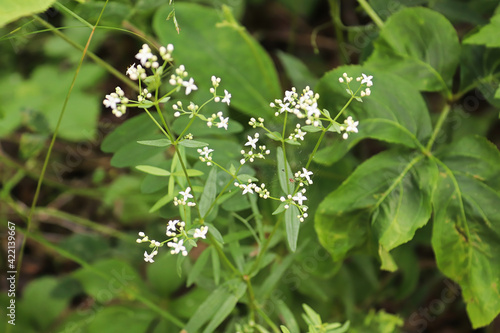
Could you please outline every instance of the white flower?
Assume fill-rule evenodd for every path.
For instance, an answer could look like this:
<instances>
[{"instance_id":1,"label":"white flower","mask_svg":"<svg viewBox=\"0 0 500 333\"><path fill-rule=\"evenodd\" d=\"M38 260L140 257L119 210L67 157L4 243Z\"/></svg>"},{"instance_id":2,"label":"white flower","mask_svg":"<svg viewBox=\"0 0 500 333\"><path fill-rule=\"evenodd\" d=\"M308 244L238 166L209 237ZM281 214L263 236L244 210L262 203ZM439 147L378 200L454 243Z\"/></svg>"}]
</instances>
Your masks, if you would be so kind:
<instances>
[{"instance_id":1,"label":"white flower","mask_svg":"<svg viewBox=\"0 0 500 333\"><path fill-rule=\"evenodd\" d=\"M203 156L208 159L209 158L209 154L214 151L213 149L209 149L209 148L205 146L204 148L203 146L203 150L201 149L199 149L197 150L200 155Z\"/></svg>"},{"instance_id":2,"label":"white flower","mask_svg":"<svg viewBox=\"0 0 500 333\"><path fill-rule=\"evenodd\" d=\"M103 100L103 105L104 103L105 107L115 110L117 109L117 103L120 103L121 101L121 100L116 93L112 93L110 94L105 96L106 98L107 99Z\"/></svg>"},{"instance_id":3,"label":"white flower","mask_svg":"<svg viewBox=\"0 0 500 333\"><path fill-rule=\"evenodd\" d=\"M144 258L145 262L149 262L152 263L154 262L153 257L158 253L155 249L151 254L148 254L146 250L144 253Z\"/></svg>"},{"instance_id":4,"label":"white flower","mask_svg":"<svg viewBox=\"0 0 500 333\"><path fill-rule=\"evenodd\" d=\"M187 199L192 198L193 198L193 195L190 194L191 188L189 187L187 187L185 191L180 191L179 194L183 195L183 201L187 201Z\"/></svg>"},{"instance_id":5,"label":"white flower","mask_svg":"<svg viewBox=\"0 0 500 333\"><path fill-rule=\"evenodd\" d=\"M229 117L224 118L224 116L223 118L221 114L219 117L220 121L217 125L218 128L225 128L223 129L227 130Z\"/></svg>"},{"instance_id":6,"label":"white flower","mask_svg":"<svg viewBox=\"0 0 500 333\"><path fill-rule=\"evenodd\" d=\"M153 55L150 48L147 44L143 44L142 49L138 51L140 52L134 57L139 60L143 66L146 65L147 61L152 58L153 58Z\"/></svg>"},{"instance_id":7,"label":"white flower","mask_svg":"<svg viewBox=\"0 0 500 333\"><path fill-rule=\"evenodd\" d=\"M166 230L168 233L170 230L175 232L176 230L176 226L179 221L180 220L170 220L168 223Z\"/></svg>"},{"instance_id":8,"label":"white flower","mask_svg":"<svg viewBox=\"0 0 500 333\"><path fill-rule=\"evenodd\" d=\"M259 135L256 133L254 138L250 137L252 136L247 136L248 140L247 144L246 142L245 145L246 146L250 146L254 149L256 149L256 144L258 140Z\"/></svg>"},{"instance_id":9,"label":"white flower","mask_svg":"<svg viewBox=\"0 0 500 333\"><path fill-rule=\"evenodd\" d=\"M242 188L243 188L242 196L243 195L247 193L253 193L253 189L255 185L256 184L249 183L251 184L245 185L243 184L239 186Z\"/></svg>"},{"instance_id":10,"label":"white flower","mask_svg":"<svg viewBox=\"0 0 500 333\"><path fill-rule=\"evenodd\" d=\"M194 238L201 238L206 239L206 235L208 231L208 227L206 226L202 226L201 228L197 229L195 229L195 231L193 235Z\"/></svg>"},{"instance_id":11,"label":"white flower","mask_svg":"<svg viewBox=\"0 0 500 333\"><path fill-rule=\"evenodd\" d=\"M303 170L301 174L301 176L305 177L309 184L312 184L313 182L310 178L311 175L313 175L313 172L306 170L308 169L303 168L302 170Z\"/></svg>"},{"instance_id":12,"label":"white flower","mask_svg":"<svg viewBox=\"0 0 500 333\"><path fill-rule=\"evenodd\" d=\"M181 252L183 256L186 256L187 254L186 248L183 245L184 240L181 240L177 243L173 242L169 242L167 246L172 247L171 254L177 254Z\"/></svg>"},{"instance_id":13,"label":"white flower","mask_svg":"<svg viewBox=\"0 0 500 333\"><path fill-rule=\"evenodd\" d=\"M182 85L187 88L186 89L185 94L188 95L190 94L192 90L197 90L198 88L194 83L194 79L192 78L190 78L189 81L184 81L183 80Z\"/></svg>"},{"instance_id":14,"label":"white flower","mask_svg":"<svg viewBox=\"0 0 500 333\"><path fill-rule=\"evenodd\" d=\"M223 103L227 103L228 106L230 104L230 100L232 95L226 90L224 90L225 95L223 99L222 100Z\"/></svg>"},{"instance_id":15,"label":"white flower","mask_svg":"<svg viewBox=\"0 0 500 333\"><path fill-rule=\"evenodd\" d=\"M373 76L372 75L368 76L363 73L362 72L363 79L361 80L361 84L362 84L366 83L367 87L369 87L373 85L372 80Z\"/></svg>"},{"instance_id":16,"label":"white flower","mask_svg":"<svg viewBox=\"0 0 500 333\"><path fill-rule=\"evenodd\" d=\"M300 204L298 205L302 205L304 200L307 200L307 197L303 196L301 192L298 192L292 199L297 202Z\"/></svg>"},{"instance_id":17,"label":"white flower","mask_svg":"<svg viewBox=\"0 0 500 333\"><path fill-rule=\"evenodd\" d=\"M344 122L347 126L345 130L347 132L351 132L358 133L357 125L359 124L359 121L354 122L351 116L349 116Z\"/></svg>"},{"instance_id":18,"label":"white flower","mask_svg":"<svg viewBox=\"0 0 500 333\"><path fill-rule=\"evenodd\" d=\"M306 136L306 132L304 132L300 129L297 129L297 131L294 137L298 139L301 139L303 141L304 139L305 134Z\"/></svg>"}]
</instances>

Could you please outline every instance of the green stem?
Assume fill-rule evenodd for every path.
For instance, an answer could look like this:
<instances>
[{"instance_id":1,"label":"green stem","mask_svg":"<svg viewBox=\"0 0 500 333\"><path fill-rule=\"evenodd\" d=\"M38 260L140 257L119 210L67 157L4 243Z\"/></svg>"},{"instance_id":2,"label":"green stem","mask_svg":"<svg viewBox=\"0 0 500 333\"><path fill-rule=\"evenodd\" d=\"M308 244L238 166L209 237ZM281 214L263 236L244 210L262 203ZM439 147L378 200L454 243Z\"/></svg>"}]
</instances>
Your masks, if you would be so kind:
<instances>
[{"instance_id":1,"label":"green stem","mask_svg":"<svg viewBox=\"0 0 500 333\"><path fill-rule=\"evenodd\" d=\"M130 80L127 76L121 73L106 62L93 53L94 52L89 51L87 46L83 47L70 39L56 28L49 23L42 19L37 16L33 16L35 20L50 30L56 35L77 49L83 52L91 59L96 63L107 70L109 72L125 84L134 90L139 91L136 84ZM92 33L94 33L96 27L93 28Z\"/></svg>"},{"instance_id":2,"label":"green stem","mask_svg":"<svg viewBox=\"0 0 500 333\"><path fill-rule=\"evenodd\" d=\"M451 108L449 104L446 104L440 115L440 116L436 124L430 139L429 140L427 144L426 149L430 152L439 132L440 132L443 125L448 115Z\"/></svg>"},{"instance_id":3,"label":"green stem","mask_svg":"<svg viewBox=\"0 0 500 333\"><path fill-rule=\"evenodd\" d=\"M249 276L250 275L251 277L255 270L259 267L260 261L267 250L270 244L271 240L278 229L280 225L282 220L283 214L280 214L278 220L272 230L268 237L267 237L265 242L256 259L250 270Z\"/></svg>"},{"instance_id":4,"label":"green stem","mask_svg":"<svg viewBox=\"0 0 500 333\"><path fill-rule=\"evenodd\" d=\"M384 27L384 23L381 19L373 9L368 3L366 0L358 0L358 1L361 6L370 17L377 26L381 29Z\"/></svg>"},{"instance_id":5,"label":"green stem","mask_svg":"<svg viewBox=\"0 0 500 333\"><path fill-rule=\"evenodd\" d=\"M208 238L210 242L214 247L225 265L237 276L242 277L242 275L240 271L235 267L227 257L220 247L217 241L209 232L208 234Z\"/></svg>"},{"instance_id":6,"label":"green stem","mask_svg":"<svg viewBox=\"0 0 500 333\"><path fill-rule=\"evenodd\" d=\"M334 26L335 34L340 52L341 58L340 56L341 65L349 63L349 58L346 51L344 46L345 44L342 28L343 26L341 19L340 0L329 0L330 8L330 14L332 18L333 24Z\"/></svg>"},{"instance_id":7,"label":"green stem","mask_svg":"<svg viewBox=\"0 0 500 333\"><path fill-rule=\"evenodd\" d=\"M107 0L99 16L95 25L90 34L85 47L82 52L82 55L77 68L64 102L51 140L37 185L27 221L26 234L22 241L18 258L16 276L16 284L19 280L19 277L22 266L23 257L27 239L30 235L32 224L32 219L38 199L45 174L54 144L70 97L84 60L89 46L96 28L100 20L108 2ZM43 20L35 16L34 17L45 24L49 24ZM9 324L7 331L11 329Z\"/></svg>"},{"instance_id":8,"label":"green stem","mask_svg":"<svg viewBox=\"0 0 500 333\"><path fill-rule=\"evenodd\" d=\"M319 138L313 150L310 155L307 163L306 164L305 168L308 170L311 163L324 137L329 128L331 127L332 123L330 123L326 129L324 129Z\"/></svg>"}]
</instances>

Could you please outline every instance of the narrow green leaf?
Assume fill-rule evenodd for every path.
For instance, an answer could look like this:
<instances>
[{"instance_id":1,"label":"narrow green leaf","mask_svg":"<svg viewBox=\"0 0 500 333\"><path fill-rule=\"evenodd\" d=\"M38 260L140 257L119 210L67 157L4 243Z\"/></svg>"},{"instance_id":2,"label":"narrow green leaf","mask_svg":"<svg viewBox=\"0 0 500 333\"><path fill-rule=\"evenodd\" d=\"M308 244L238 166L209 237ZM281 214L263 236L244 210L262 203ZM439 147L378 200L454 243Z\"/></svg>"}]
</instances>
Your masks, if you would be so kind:
<instances>
[{"instance_id":1,"label":"narrow green leaf","mask_svg":"<svg viewBox=\"0 0 500 333\"><path fill-rule=\"evenodd\" d=\"M189 148L199 148L203 147L208 146L208 143L198 141L194 140L184 140L179 142L179 145Z\"/></svg>"},{"instance_id":2,"label":"narrow green leaf","mask_svg":"<svg viewBox=\"0 0 500 333\"><path fill-rule=\"evenodd\" d=\"M288 243L292 252L295 252L297 246L298 234L299 234L300 222L299 217L298 219L299 212L298 208L294 205L290 205L290 206L285 212L285 223Z\"/></svg>"},{"instance_id":3,"label":"narrow green leaf","mask_svg":"<svg viewBox=\"0 0 500 333\"><path fill-rule=\"evenodd\" d=\"M204 218L209 209L213 202L214 202L217 190L217 168L213 167L210 172L206 181L204 189L199 202L199 209L201 217Z\"/></svg>"},{"instance_id":4,"label":"narrow green leaf","mask_svg":"<svg viewBox=\"0 0 500 333\"><path fill-rule=\"evenodd\" d=\"M321 128L316 127L312 125L305 125L307 126L302 126L301 129L307 132L308 132L312 133L321 131Z\"/></svg>"},{"instance_id":5,"label":"narrow green leaf","mask_svg":"<svg viewBox=\"0 0 500 333\"><path fill-rule=\"evenodd\" d=\"M224 240L220 232L214 225L209 223L205 223L205 225L209 226L209 230L208 233L212 234L217 241L221 244L224 244Z\"/></svg>"},{"instance_id":6,"label":"narrow green leaf","mask_svg":"<svg viewBox=\"0 0 500 333\"><path fill-rule=\"evenodd\" d=\"M280 132L275 131L270 133L268 132L266 132L265 135L271 139L275 141L279 141L281 142L283 138Z\"/></svg>"},{"instance_id":7,"label":"narrow green leaf","mask_svg":"<svg viewBox=\"0 0 500 333\"><path fill-rule=\"evenodd\" d=\"M282 317L284 322L284 323L290 328L286 330L290 333L300 333L299 327L297 322L293 314L289 308L286 304L286 303L281 300L280 299L277 303L279 312L281 317ZM285 326L280 326L283 327Z\"/></svg>"},{"instance_id":8,"label":"narrow green leaf","mask_svg":"<svg viewBox=\"0 0 500 333\"><path fill-rule=\"evenodd\" d=\"M196 260L196 261L188 274L187 279L187 287L191 286L194 283L205 267L208 261L209 256L211 251L207 249L208 250L204 250Z\"/></svg>"},{"instance_id":9,"label":"narrow green leaf","mask_svg":"<svg viewBox=\"0 0 500 333\"><path fill-rule=\"evenodd\" d=\"M174 195L170 193L168 193L161 198L150 208L149 212L151 213L156 211L167 204L174 199ZM172 179L173 180L172 176L170 179Z\"/></svg>"},{"instance_id":10,"label":"narrow green leaf","mask_svg":"<svg viewBox=\"0 0 500 333\"><path fill-rule=\"evenodd\" d=\"M282 202L278 207L272 214L272 215L276 215L279 214L285 210L284 206L287 204L284 202Z\"/></svg>"},{"instance_id":11,"label":"narrow green leaf","mask_svg":"<svg viewBox=\"0 0 500 333\"><path fill-rule=\"evenodd\" d=\"M170 171L156 167L152 166L144 165L139 165L135 167L135 168L141 171L152 175L159 176L168 176L170 175Z\"/></svg>"},{"instance_id":12,"label":"narrow green leaf","mask_svg":"<svg viewBox=\"0 0 500 333\"><path fill-rule=\"evenodd\" d=\"M277 147L277 163L279 179L280 184L281 188L286 195L293 193L293 184L288 179L294 177L290 167L287 161L285 161L283 151L281 147ZM286 169L284 168L286 164Z\"/></svg>"},{"instance_id":13,"label":"narrow green leaf","mask_svg":"<svg viewBox=\"0 0 500 333\"><path fill-rule=\"evenodd\" d=\"M212 266L214 278L215 285L218 285L220 281L220 272L221 270L219 257L215 247L212 247L211 256L212 262Z\"/></svg>"},{"instance_id":14,"label":"narrow green leaf","mask_svg":"<svg viewBox=\"0 0 500 333\"><path fill-rule=\"evenodd\" d=\"M216 315L219 321L224 313L220 310L223 305L225 306L224 312L228 311L226 301L230 300L233 305L231 310L233 309L239 299L244 293L246 289L246 284L238 279L234 279L228 281L221 285L210 294L198 308L187 324L184 328L187 332L198 332L206 323L210 321L211 326L216 324L214 320ZM229 311L226 316L230 313ZM220 324L220 322L216 325Z\"/></svg>"},{"instance_id":15,"label":"narrow green leaf","mask_svg":"<svg viewBox=\"0 0 500 333\"><path fill-rule=\"evenodd\" d=\"M198 177L203 175L204 174L202 171L195 169L187 169L187 175L190 177ZM183 170L179 170L172 173L171 174L171 175L176 176L181 176L181 177L185 176L185 174Z\"/></svg>"},{"instance_id":16,"label":"narrow green leaf","mask_svg":"<svg viewBox=\"0 0 500 333\"><path fill-rule=\"evenodd\" d=\"M160 147L166 147L171 145L171 141L168 139L167 139L163 138L165 139L147 140L140 140L136 142L142 145Z\"/></svg>"},{"instance_id":17,"label":"narrow green leaf","mask_svg":"<svg viewBox=\"0 0 500 333\"><path fill-rule=\"evenodd\" d=\"M280 326L281 331L282 329L282 333L291 333L285 326L281 325Z\"/></svg>"}]
</instances>

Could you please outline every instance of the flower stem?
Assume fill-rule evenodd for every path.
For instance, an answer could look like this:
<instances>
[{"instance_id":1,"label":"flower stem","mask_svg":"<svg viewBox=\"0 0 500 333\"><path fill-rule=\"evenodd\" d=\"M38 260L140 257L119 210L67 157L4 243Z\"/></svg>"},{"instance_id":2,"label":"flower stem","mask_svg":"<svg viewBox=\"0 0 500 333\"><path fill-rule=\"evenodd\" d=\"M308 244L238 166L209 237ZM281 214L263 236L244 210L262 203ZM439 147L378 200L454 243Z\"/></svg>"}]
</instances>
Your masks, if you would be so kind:
<instances>
[{"instance_id":1,"label":"flower stem","mask_svg":"<svg viewBox=\"0 0 500 333\"><path fill-rule=\"evenodd\" d=\"M366 0L358 0L358 1L361 6L370 17L377 26L381 29L384 27L384 23L378 15L373 9L367 2Z\"/></svg>"}]
</instances>

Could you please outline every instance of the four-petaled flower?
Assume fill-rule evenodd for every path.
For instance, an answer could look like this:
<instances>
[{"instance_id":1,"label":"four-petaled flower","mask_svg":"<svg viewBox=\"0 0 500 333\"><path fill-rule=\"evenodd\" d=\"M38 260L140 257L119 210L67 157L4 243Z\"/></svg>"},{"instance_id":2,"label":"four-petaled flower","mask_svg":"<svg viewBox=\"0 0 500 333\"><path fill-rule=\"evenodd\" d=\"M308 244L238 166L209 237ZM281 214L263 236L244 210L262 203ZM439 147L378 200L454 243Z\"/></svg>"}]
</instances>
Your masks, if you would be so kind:
<instances>
[{"instance_id":1,"label":"four-petaled flower","mask_svg":"<svg viewBox=\"0 0 500 333\"><path fill-rule=\"evenodd\" d=\"M304 177L305 177L309 184L312 184L313 182L310 178L311 175L313 175L313 172L309 171L305 168L301 169L303 170L301 175Z\"/></svg>"},{"instance_id":2,"label":"four-petaled flower","mask_svg":"<svg viewBox=\"0 0 500 333\"><path fill-rule=\"evenodd\" d=\"M168 222L167 228L167 232L171 230L172 231L176 231L176 226L179 221L180 220L172 220Z\"/></svg>"},{"instance_id":3,"label":"four-petaled flower","mask_svg":"<svg viewBox=\"0 0 500 333\"><path fill-rule=\"evenodd\" d=\"M153 263L154 262L153 257L158 253L157 250L155 250L150 254L148 254L146 250L144 253L144 258L145 262Z\"/></svg>"},{"instance_id":4,"label":"four-petaled flower","mask_svg":"<svg viewBox=\"0 0 500 333\"><path fill-rule=\"evenodd\" d=\"M301 205L303 204L303 201L307 200L307 197L303 196L304 195L300 192L298 192L292 199L297 202L298 202L300 206Z\"/></svg>"},{"instance_id":5,"label":"four-petaled flower","mask_svg":"<svg viewBox=\"0 0 500 333\"><path fill-rule=\"evenodd\" d=\"M229 117L224 118L224 117L221 116L223 115L219 116L219 119L220 121L217 125L218 128L224 128L226 131L228 127L228 123Z\"/></svg>"},{"instance_id":6,"label":"four-petaled flower","mask_svg":"<svg viewBox=\"0 0 500 333\"><path fill-rule=\"evenodd\" d=\"M256 144L259 138L258 133L256 133L254 138L250 137L252 136L247 136L248 140L247 144L246 142L245 145L246 146L250 146L254 149L256 149Z\"/></svg>"},{"instance_id":7,"label":"four-petaled flower","mask_svg":"<svg viewBox=\"0 0 500 333\"><path fill-rule=\"evenodd\" d=\"M138 51L140 52L134 57L139 60L140 60L141 64L144 66L147 62L149 59L153 58L153 55L150 48L147 44L143 44L142 49Z\"/></svg>"},{"instance_id":8,"label":"four-petaled flower","mask_svg":"<svg viewBox=\"0 0 500 333\"><path fill-rule=\"evenodd\" d=\"M209 158L209 154L214 151L213 149L209 149L209 148L205 146L204 148L203 146L203 150L199 149L198 150L199 153L206 158Z\"/></svg>"},{"instance_id":9,"label":"four-petaled flower","mask_svg":"<svg viewBox=\"0 0 500 333\"><path fill-rule=\"evenodd\" d=\"M198 88L194 83L194 79L192 78L190 78L189 81L183 81L182 84L186 89L185 94L188 95L194 90L197 90Z\"/></svg>"},{"instance_id":10,"label":"four-petaled flower","mask_svg":"<svg viewBox=\"0 0 500 333\"><path fill-rule=\"evenodd\" d=\"M227 103L228 106L230 104L230 100L232 95L226 90L224 90L225 95L221 102L223 103Z\"/></svg>"},{"instance_id":11,"label":"four-petaled flower","mask_svg":"<svg viewBox=\"0 0 500 333\"><path fill-rule=\"evenodd\" d=\"M193 198L193 195L190 194L191 188L189 187L187 187L185 191L180 191L179 194L181 194L183 197L183 201L187 201L187 199L192 198Z\"/></svg>"},{"instance_id":12,"label":"four-petaled flower","mask_svg":"<svg viewBox=\"0 0 500 333\"><path fill-rule=\"evenodd\" d=\"M193 235L194 238L201 238L206 239L206 235L208 231L208 227L207 226L203 226L198 229L195 229L195 231Z\"/></svg>"},{"instance_id":13,"label":"four-petaled flower","mask_svg":"<svg viewBox=\"0 0 500 333\"><path fill-rule=\"evenodd\" d=\"M169 247L172 247L171 254L177 254L181 252L183 256L186 256L187 254L186 248L183 245L184 240L181 240L177 243L173 242L169 242Z\"/></svg>"},{"instance_id":14,"label":"four-petaled flower","mask_svg":"<svg viewBox=\"0 0 500 333\"><path fill-rule=\"evenodd\" d=\"M117 103L120 103L121 101L117 94L113 93L109 95L104 96L107 98L104 101L103 99L103 103L105 107L110 108L114 110L117 109Z\"/></svg>"},{"instance_id":15,"label":"four-petaled flower","mask_svg":"<svg viewBox=\"0 0 500 333\"><path fill-rule=\"evenodd\" d=\"M367 87L369 87L373 85L372 80L373 76L372 75L368 76L363 73L362 72L362 77L363 77L361 81L361 85L362 84L366 83Z\"/></svg>"}]
</instances>

